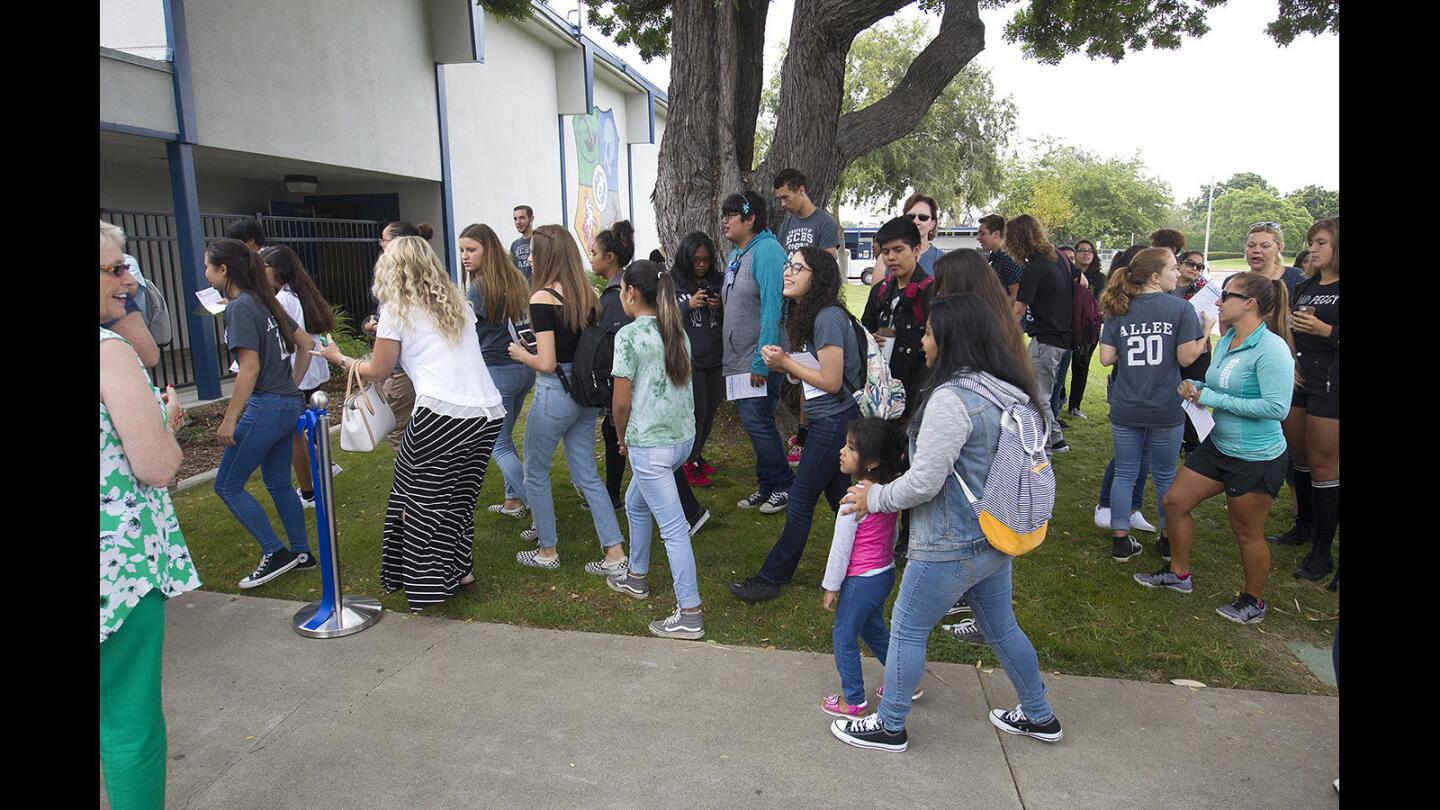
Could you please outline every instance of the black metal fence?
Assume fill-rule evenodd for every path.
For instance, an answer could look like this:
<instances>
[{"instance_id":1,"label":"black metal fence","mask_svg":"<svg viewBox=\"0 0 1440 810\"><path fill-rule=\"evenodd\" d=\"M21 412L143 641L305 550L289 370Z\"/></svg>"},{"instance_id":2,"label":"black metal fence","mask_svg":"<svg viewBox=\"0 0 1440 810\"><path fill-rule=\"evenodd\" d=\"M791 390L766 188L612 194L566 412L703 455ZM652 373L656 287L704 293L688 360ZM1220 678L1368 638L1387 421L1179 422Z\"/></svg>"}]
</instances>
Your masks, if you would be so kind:
<instances>
[{"instance_id":1,"label":"black metal fence","mask_svg":"<svg viewBox=\"0 0 1440 810\"><path fill-rule=\"evenodd\" d=\"M375 309L370 293L374 265L379 256L380 221L260 216L270 244L284 244L295 250L331 306L347 315L354 327ZM166 211L102 210L100 217L122 228L127 238L125 252L136 257L143 275L160 289L169 305L173 338L171 345L161 348L161 358L154 375L157 386L172 384L179 388L195 384L191 354L192 345L185 310L202 310L198 302L184 295L175 218ZM206 243L223 237L226 227L249 214L201 214L202 230ZM232 359L224 343L220 319L212 319L218 348L217 356L222 378L233 376L230 367Z\"/></svg>"}]
</instances>

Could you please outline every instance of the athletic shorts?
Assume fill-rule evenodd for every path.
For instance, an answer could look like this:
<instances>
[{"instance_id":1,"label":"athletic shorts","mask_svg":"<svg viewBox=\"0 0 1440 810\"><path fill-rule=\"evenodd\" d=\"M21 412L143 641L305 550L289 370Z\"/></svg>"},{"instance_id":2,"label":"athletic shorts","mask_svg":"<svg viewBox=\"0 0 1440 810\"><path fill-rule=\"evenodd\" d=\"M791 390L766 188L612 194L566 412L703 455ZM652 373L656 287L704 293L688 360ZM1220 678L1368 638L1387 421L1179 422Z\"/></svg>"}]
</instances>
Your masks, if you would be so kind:
<instances>
[{"instance_id":1,"label":"athletic shorts","mask_svg":"<svg viewBox=\"0 0 1440 810\"><path fill-rule=\"evenodd\" d=\"M1278 494L1285 481L1289 455L1283 453L1274 459L1266 461L1248 461L1228 456L1217 449L1211 438L1207 438L1195 451L1187 454L1185 467L1207 478L1223 483L1228 496L1237 497L1253 492L1265 492L1273 498Z\"/></svg>"},{"instance_id":2,"label":"athletic shorts","mask_svg":"<svg viewBox=\"0 0 1440 810\"><path fill-rule=\"evenodd\" d=\"M1336 419L1340 418L1338 392L1307 392L1301 387L1295 387L1292 397L1292 408L1305 409L1309 416Z\"/></svg>"}]
</instances>

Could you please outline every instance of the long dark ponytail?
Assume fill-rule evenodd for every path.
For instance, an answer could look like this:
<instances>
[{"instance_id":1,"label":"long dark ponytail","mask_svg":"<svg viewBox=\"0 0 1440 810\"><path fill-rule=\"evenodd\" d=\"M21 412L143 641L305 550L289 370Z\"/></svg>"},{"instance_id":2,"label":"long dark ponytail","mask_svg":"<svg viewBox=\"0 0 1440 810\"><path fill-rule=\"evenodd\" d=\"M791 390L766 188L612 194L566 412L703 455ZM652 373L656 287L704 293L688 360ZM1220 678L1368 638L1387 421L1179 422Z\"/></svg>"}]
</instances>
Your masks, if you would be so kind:
<instances>
[{"instance_id":1,"label":"long dark ponytail","mask_svg":"<svg viewBox=\"0 0 1440 810\"><path fill-rule=\"evenodd\" d=\"M234 239L224 238L215 241L205 250L212 266L225 266L227 284L240 291L250 293L258 298L274 318L281 340L287 351L294 351L293 335L286 330L284 326L288 318L275 296L259 256L251 251L244 243Z\"/></svg>"},{"instance_id":2,"label":"long dark ponytail","mask_svg":"<svg viewBox=\"0 0 1440 810\"><path fill-rule=\"evenodd\" d=\"M284 244L263 248L260 253L263 263L270 268L283 286L289 286L301 303L306 331L316 334L327 333L335 329L335 320L332 309L321 293L294 250Z\"/></svg>"},{"instance_id":3,"label":"long dark ponytail","mask_svg":"<svg viewBox=\"0 0 1440 810\"><path fill-rule=\"evenodd\" d=\"M660 269L659 265L648 260L640 260L630 263L623 272L622 281L626 286L634 289L647 304L655 306L657 313L656 319L664 348L666 375L675 386L683 386L688 383L691 373L690 357L686 347L686 337L675 291L674 282L670 274Z\"/></svg>"},{"instance_id":4,"label":"long dark ponytail","mask_svg":"<svg viewBox=\"0 0 1440 810\"><path fill-rule=\"evenodd\" d=\"M992 306L975 293L959 293L938 298L932 303L928 321L936 345L937 355L930 374L931 385L926 389L925 399L941 384L962 373L985 372L1023 391L1037 407L1048 407L1037 396L1037 384L1034 368L1027 354L1004 339L1003 329L1013 329L1013 324L1002 322Z\"/></svg>"}]
</instances>

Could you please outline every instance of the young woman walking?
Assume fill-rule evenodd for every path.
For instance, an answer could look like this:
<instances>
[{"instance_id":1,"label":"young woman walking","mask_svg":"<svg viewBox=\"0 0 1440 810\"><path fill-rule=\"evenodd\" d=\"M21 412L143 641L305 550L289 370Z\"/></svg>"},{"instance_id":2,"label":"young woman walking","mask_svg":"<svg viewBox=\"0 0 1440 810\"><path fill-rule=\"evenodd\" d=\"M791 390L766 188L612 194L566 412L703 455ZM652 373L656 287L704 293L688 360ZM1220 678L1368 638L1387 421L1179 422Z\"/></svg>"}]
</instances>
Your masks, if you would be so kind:
<instances>
[{"instance_id":1,"label":"young woman walking","mask_svg":"<svg viewBox=\"0 0 1440 810\"><path fill-rule=\"evenodd\" d=\"M1245 575L1244 588L1233 601L1216 609L1223 618L1246 625L1262 622L1267 610L1262 594L1270 572L1271 556L1263 534L1265 519L1284 480L1286 445L1280 423L1289 411L1295 380L1295 361L1289 341L1290 325L1287 289L1283 282L1251 271L1234 275L1221 299L1219 321L1226 332L1215 347L1213 362L1204 382L1186 380L1179 385L1180 397L1213 409L1214 428L1195 453L1191 453L1162 502L1170 533L1172 560L1154 574L1135 574L1135 581L1148 588L1162 587L1188 594L1195 590L1189 566L1195 534L1193 509L1204 500L1225 492L1229 522L1236 536Z\"/></svg>"},{"instance_id":2,"label":"young woman walking","mask_svg":"<svg viewBox=\"0 0 1440 810\"><path fill-rule=\"evenodd\" d=\"M574 239L560 225L544 225L535 230L531 240L532 284L530 315L537 342L535 354L516 342L509 345L510 357L536 371L538 375L524 436L524 485L534 520L534 528L521 537L538 540L539 548L518 552L515 559L519 565L556 571L560 565L555 509L549 480L555 448L563 441L570 479L586 502L592 505L590 513L604 556L585 565L585 572L604 576L628 569L618 522L603 483L599 478L595 458L595 424L601 409L579 405L569 393L561 376L568 376L582 330L597 321L598 300L585 274Z\"/></svg>"},{"instance_id":3,"label":"young woman walking","mask_svg":"<svg viewBox=\"0 0 1440 810\"><path fill-rule=\"evenodd\" d=\"M1111 392L1110 419L1115 465L1110 502L1122 501L1134 491L1143 455L1148 455L1158 500L1162 500L1175 476L1175 468L1186 417L1180 400L1171 393L1181 379L1181 368L1193 362L1203 349L1213 317L1207 314L1203 324L1191 305L1169 294L1179 281L1177 262L1168 248L1150 248L1140 251L1128 265L1114 272L1101 297L1100 307L1104 320L1100 341L1100 364L1116 367L1116 379ZM1130 519L1124 510L1112 511L1110 525L1113 535L1112 558L1123 563L1142 553L1141 544L1130 535ZM1160 514L1156 547L1161 558L1171 558L1164 513Z\"/></svg>"},{"instance_id":4,"label":"young woman walking","mask_svg":"<svg viewBox=\"0 0 1440 810\"><path fill-rule=\"evenodd\" d=\"M277 300L285 311L317 344L329 339L321 337L335 329L335 320L332 310L321 294L296 253L288 246L276 245L263 248L260 255ZM293 439L291 460L302 506L314 509L314 489L308 447L300 433L296 432ZM311 361L304 377L299 383L303 406L309 408L310 396L331 378L329 362ZM299 355L291 355L292 367Z\"/></svg>"},{"instance_id":5,"label":"young woman walking","mask_svg":"<svg viewBox=\"0 0 1440 810\"><path fill-rule=\"evenodd\" d=\"M377 263L373 291L382 309L373 356L367 360L349 359L331 342L316 353L370 381L386 380L398 363L403 363L415 389L415 408L402 437L384 523L380 578L386 593L404 589L410 610L417 612L453 597L459 588L473 584L474 513L490 456L504 420L504 407L482 359L473 310L426 239L412 236L395 238Z\"/></svg>"},{"instance_id":6,"label":"young woman walking","mask_svg":"<svg viewBox=\"0 0 1440 810\"><path fill-rule=\"evenodd\" d=\"M723 309L720 295L721 277L715 270L715 246L708 235L698 231L689 234L681 240L675 261L673 274L680 310L692 352L692 386L695 402L696 437L690 456L682 469L691 486L709 487L715 468L702 456L719 404L725 400L722 341Z\"/></svg>"},{"instance_id":7,"label":"young woman walking","mask_svg":"<svg viewBox=\"0 0 1440 810\"><path fill-rule=\"evenodd\" d=\"M254 572L240 581L240 588L255 588L296 567L309 568L319 564L308 551L308 540L302 505L290 477L292 439L303 405L298 384L304 377L312 360L309 351L315 344L307 333L287 315L275 297L259 257L236 239L219 239L205 253L207 281L229 301L225 311L225 342L236 358L238 370L230 401L216 434L226 448L213 486L218 496L261 547L263 557ZM288 548L281 542L259 502L244 487L258 466L287 536Z\"/></svg>"},{"instance_id":8,"label":"young woman walking","mask_svg":"<svg viewBox=\"0 0 1440 810\"><path fill-rule=\"evenodd\" d=\"M642 600L650 594L647 581L653 520L660 530L673 576L677 608L671 616L648 624L655 636L699 640L705 633L689 524L681 503L674 474L690 455L695 436L688 341L681 320L672 279L653 262L639 261L630 264L622 276L620 294L625 313L635 320L621 328L615 337L613 371L613 417L621 439L618 451L629 459L632 473L625 500L630 536L630 566L607 578L608 588Z\"/></svg>"},{"instance_id":9,"label":"young woman walking","mask_svg":"<svg viewBox=\"0 0 1440 810\"><path fill-rule=\"evenodd\" d=\"M930 381L908 426L910 470L889 484L858 483L845 497L858 520L873 512L891 513L912 509L912 528L907 563L892 613L884 692L878 712L862 718L835 720L831 734L854 746L902 753L909 745L905 724L924 669L927 642L932 629L967 590L977 621L1019 697L1021 704L1011 711L991 710L988 720L1000 730L1051 742L1060 740L1063 732L1048 701L1034 648L1016 622L1012 606L1012 558L990 545L956 477L962 477L972 492L983 494L999 441L1003 405L1033 408L1039 421L1047 404L1037 398L1036 376L1027 355L1008 348L1000 332L1014 328L1014 317L997 320L992 306L971 293L938 298L928 320L923 343Z\"/></svg>"},{"instance_id":10,"label":"young woman walking","mask_svg":"<svg viewBox=\"0 0 1440 810\"><path fill-rule=\"evenodd\" d=\"M465 227L457 241L461 263L468 280L467 294L476 315L476 328L485 368L500 395L506 412L491 457L501 471L504 487L504 502L488 506L488 512L522 519L527 513L522 463L514 443L513 431L527 396L535 382L535 371L511 358L508 349L515 336L529 324L528 283L515 266L508 251L489 225L473 224Z\"/></svg>"},{"instance_id":11,"label":"young woman walking","mask_svg":"<svg viewBox=\"0 0 1440 810\"><path fill-rule=\"evenodd\" d=\"M762 346L761 352L765 365L802 383L810 425L809 438L790 490L785 527L757 575L731 585L731 592L745 602L765 601L779 596L779 588L792 580L809 536L816 502L823 493L832 509L837 509L851 479L839 470L839 449L844 445L847 425L861 414L852 393L864 385L865 347L858 343L853 321L840 300L840 276L837 261L827 250L810 246L792 253L784 269L783 295L795 303L787 327L791 347L798 347L793 356L777 345Z\"/></svg>"},{"instance_id":12,"label":"young woman walking","mask_svg":"<svg viewBox=\"0 0 1440 810\"><path fill-rule=\"evenodd\" d=\"M607 282L599 298L599 324L608 329L616 329L629 320L620 299L621 273L630 263L635 251L633 226L626 220L619 220L596 234L588 248L591 271ZM601 433L605 444L605 483L611 509L621 509L621 487L627 459L619 452L620 442L611 408L603 408L602 413ZM597 507L587 502L589 508Z\"/></svg>"}]
</instances>

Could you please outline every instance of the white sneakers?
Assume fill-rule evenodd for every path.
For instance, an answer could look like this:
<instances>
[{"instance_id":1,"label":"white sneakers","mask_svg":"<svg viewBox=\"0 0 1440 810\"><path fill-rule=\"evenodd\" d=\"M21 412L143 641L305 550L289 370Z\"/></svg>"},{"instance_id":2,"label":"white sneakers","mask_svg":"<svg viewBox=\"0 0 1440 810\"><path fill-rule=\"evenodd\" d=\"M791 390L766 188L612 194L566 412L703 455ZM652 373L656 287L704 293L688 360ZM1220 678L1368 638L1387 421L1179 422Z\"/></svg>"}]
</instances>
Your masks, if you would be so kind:
<instances>
[{"instance_id":1,"label":"white sneakers","mask_svg":"<svg viewBox=\"0 0 1440 810\"><path fill-rule=\"evenodd\" d=\"M1147 520L1140 511L1136 510L1130 517L1131 528L1137 530L1153 533L1157 531L1156 527ZM1109 508L1097 506L1094 513L1094 524L1100 529L1111 530L1111 512Z\"/></svg>"}]
</instances>

